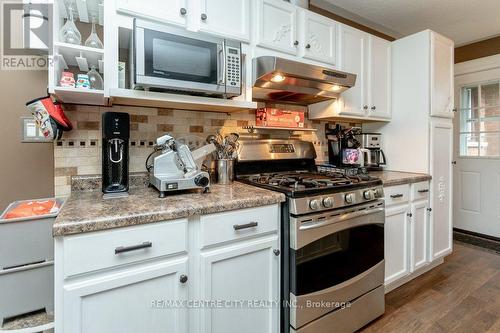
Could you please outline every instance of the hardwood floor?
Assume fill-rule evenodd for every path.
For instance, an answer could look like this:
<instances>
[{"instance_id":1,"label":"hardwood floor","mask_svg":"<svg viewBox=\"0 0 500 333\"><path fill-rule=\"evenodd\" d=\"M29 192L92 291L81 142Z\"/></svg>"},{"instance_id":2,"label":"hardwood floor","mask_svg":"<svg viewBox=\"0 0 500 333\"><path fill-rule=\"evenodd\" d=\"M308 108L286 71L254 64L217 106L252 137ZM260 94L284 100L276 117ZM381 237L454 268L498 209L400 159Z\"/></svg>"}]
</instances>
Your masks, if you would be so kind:
<instances>
[{"instance_id":1,"label":"hardwood floor","mask_svg":"<svg viewBox=\"0 0 500 333\"><path fill-rule=\"evenodd\" d=\"M371 332L450 332L500 332L500 255L493 252L489 252L473 246L455 242L453 253L445 259L445 263L393 291L386 295L386 311L384 315L364 328L360 332L366 333Z\"/></svg>"}]
</instances>

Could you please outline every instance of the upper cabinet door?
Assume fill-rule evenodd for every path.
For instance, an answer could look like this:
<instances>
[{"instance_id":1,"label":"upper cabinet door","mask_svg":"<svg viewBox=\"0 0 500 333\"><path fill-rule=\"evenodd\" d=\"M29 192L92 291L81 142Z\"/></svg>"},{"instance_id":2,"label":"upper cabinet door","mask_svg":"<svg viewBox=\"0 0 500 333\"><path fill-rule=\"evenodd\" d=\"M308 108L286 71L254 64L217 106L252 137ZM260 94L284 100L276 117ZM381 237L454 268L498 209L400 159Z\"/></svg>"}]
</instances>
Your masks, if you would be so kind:
<instances>
[{"instance_id":1,"label":"upper cabinet door","mask_svg":"<svg viewBox=\"0 0 500 333\"><path fill-rule=\"evenodd\" d=\"M365 116L369 107L366 102L366 67L365 60L368 35L361 31L342 25L340 28L340 67L343 71L355 74L357 75L356 79L355 86L342 93L343 105L339 114L344 115Z\"/></svg>"},{"instance_id":2,"label":"upper cabinet door","mask_svg":"<svg viewBox=\"0 0 500 333\"><path fill-rule=\"evenodd\" d=\"M304 58L315 60L333 65L336 64L336 45L337 23L323 16L308 11L304 11Z\"/></svg>"},{"instance_id":3,"label":"upper cabinet door","mask_svg":"<svg viewBox=\"0 0 500 333\"><path fill-rule=\"evenodd\" d=\"M373 36L369 36L369 54L368 58L369 62L368 68L369 78L369 104L369 116L375 118L380 118L391 119L391 43L383 39Z\"/></svg>"},{"instance_id":4,"label":"upper cabinet door","mask_svg":"<svg viewBox=\"0 0 500 333\"><path fill-rule=\"evenodd\" d=\"M140 0L117 0L117 10L125 12L132 15L151 19L162 22L183 26L187 26L187 13L188 15L186 4L187 0L172 0L168 1L162 0L150 0L146 1Z\"/></svg>"},{"instance_id":5,"label":"upper cabinet door","mask_svg":"<svg viewBox=\"0 0 500 333\"><path fill-rule=\"evenodd\" d=\"M431 116L451 118L453 117L454 100L453 83L453 77L454 73L453 69L454 63L454 42L436 33L432 32L431 37Z\"/></svg>"},{"instance_id":6,"label":"upper cabinet door","mask_svg":"<svg viewBox=\"0 0 500 333\"><path fill-rule=\"evenodd\" d=\"M200 0L200 30L208 32L226 37L248 42L250 39L250 0Z\"/></svg>"},{"instance_id":7,"label":"upper cabinet door","mask_svg":"<svg viewBox=\"0 0 500 333\"><path fill-rule=\"evenodd\" d=\"M299 42L297 38L297 10L296 6L281 0L259 0L257 3L257 45L294 55L297 55L299 47Z\"/></svg>"}]
</instances>

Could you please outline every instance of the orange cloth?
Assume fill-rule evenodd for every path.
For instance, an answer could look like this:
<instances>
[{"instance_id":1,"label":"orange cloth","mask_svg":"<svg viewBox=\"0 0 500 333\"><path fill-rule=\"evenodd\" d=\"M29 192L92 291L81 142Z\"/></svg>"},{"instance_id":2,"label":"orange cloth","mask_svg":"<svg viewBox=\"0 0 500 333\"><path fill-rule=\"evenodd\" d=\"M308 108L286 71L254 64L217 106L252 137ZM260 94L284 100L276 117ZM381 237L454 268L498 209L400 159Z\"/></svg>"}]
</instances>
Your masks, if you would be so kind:
<instances>
[{"instance_id":1,"label":"orange cloth","mask_svg":"<svg viewBox=\"0 0 500 333\"><path fill-rule=\"evenodd\" d=\"M5 214L4 219L22 218L44 215L50 214L56 212L58 208L56 200L52 199L44 201L35 201L25 202L21 203L13 208Z\"/></svg>"}]
</instances>

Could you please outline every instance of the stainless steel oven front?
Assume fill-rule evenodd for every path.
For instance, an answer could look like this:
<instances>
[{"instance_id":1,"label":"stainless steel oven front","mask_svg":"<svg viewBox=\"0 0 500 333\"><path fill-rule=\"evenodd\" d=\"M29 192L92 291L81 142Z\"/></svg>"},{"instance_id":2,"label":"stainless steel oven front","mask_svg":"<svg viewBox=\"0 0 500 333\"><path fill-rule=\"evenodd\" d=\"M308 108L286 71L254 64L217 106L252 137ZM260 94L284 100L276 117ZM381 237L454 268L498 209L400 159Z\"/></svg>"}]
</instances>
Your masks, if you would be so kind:
<instances>
[{"instance_id":1,"label":"stainless steel oven front","mask_svg":"<svg viewBox=\"0 0 500 333\"><path fill-rule=\"evenodd\" d=\"M157 89L205 95L214 95L227 98L241 95L241 75L242 69L241 42L219 38L204 34L192 32L182 29L141 20L134 19L133 48L133 88L148 89Z\"/></svg>"},{"instance_id":2,"label":"stainless steel oven front","mask_svg":"<svg viewBox=\"0 0 500 333\"><path fill-rule=\"evenodd\" d=\"M312 215L290 216L290 331L303 333L342 332L351 332L360 328L384 312L384 230L385 216L384 199L379 199L368 203L324 212Z\"/></svg>"}]
</instances>

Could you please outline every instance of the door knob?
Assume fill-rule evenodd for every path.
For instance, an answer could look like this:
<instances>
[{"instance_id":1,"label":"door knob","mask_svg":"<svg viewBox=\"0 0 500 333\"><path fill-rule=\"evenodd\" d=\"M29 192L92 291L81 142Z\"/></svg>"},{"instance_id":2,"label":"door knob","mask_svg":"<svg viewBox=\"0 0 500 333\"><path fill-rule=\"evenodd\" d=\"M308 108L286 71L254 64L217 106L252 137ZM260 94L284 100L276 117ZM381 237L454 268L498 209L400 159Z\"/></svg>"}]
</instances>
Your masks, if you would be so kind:
<instances>
[{"instance_id":1,"label":"door knob","mask_svg":"<svg viewBox=\"0 0 500 333\"><path fill-rule=\"evenodd\" d=\"M185 283L188 281L188 277L185 275L181 275L180 278L180 282L184 284Z\"/></svg>"}]
</instances>

